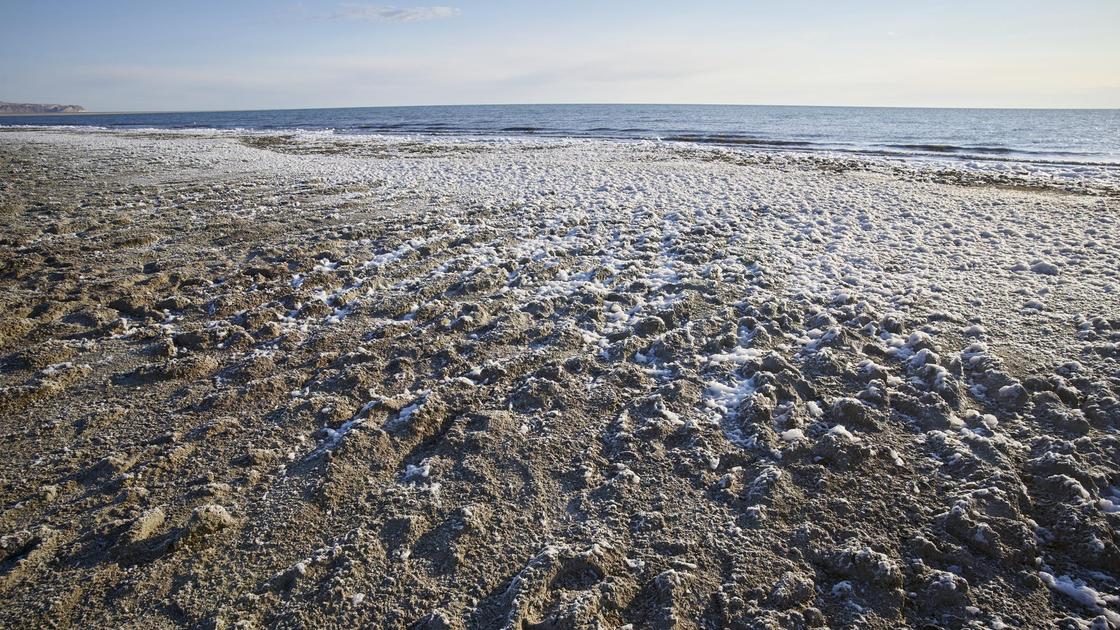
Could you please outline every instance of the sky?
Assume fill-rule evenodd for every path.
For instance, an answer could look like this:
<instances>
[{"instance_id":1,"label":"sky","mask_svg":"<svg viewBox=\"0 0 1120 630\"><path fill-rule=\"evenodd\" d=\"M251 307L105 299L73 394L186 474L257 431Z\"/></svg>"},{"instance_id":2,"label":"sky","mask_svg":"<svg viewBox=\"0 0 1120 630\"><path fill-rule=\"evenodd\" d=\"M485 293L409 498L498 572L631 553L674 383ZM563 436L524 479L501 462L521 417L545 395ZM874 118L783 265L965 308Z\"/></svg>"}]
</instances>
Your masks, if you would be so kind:
<instances>
[{"instance_id":1,"label":"sky","mask_svg":"<svg viewBox=\"0 0 1120 630\"><path fill-rule=\"evenodd\" d=\"M535 0L448 0L393 4L315 0L296 2L253 0L0 0L0 101L79 104L95 111L145 111L500 103L694 103L970 107L1120 107L1120 0L927 0L923 1L837 0L615 0L547 2Z\"/></svg>"}]
</instances>

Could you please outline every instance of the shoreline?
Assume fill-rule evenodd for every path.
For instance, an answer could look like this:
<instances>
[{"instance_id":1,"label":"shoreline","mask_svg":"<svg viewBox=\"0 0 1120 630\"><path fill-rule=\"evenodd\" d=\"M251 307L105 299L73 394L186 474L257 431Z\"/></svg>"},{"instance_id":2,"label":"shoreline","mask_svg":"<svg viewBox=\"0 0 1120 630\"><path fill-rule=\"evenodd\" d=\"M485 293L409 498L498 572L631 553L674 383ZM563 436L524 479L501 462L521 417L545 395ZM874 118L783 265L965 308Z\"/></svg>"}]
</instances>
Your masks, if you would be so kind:
<instances>
[{"instance_id":1,"label":"shoreline","mask_svg":"<svg viewBox=\"0 0 1120 630\"><path fill-rule=\"evenodd\" d=\"M268 133L41 130L0 129L0 243L0 429L10 456L0 465L3 551L0 625L325 625L488 627L758 623L785 626L1053 625L1063 620L1119 622L1120 520L1120 282L1117 183L1104 176L982 172L815 155L604 141L471 142L456 139Z\"/></svg>"},{"instance_id":2,"label":"shoreline","mask_svg":"<svg viewBox=\"0 0 1120 630\"><path fill-rule=\"evenodd\" d=\"M133 134L160 136L276 138L278 146L287 143L335 144L342 146L399 142L444 145L507 143L524 146L561 146L574 143L613 145L651 145L707 159L742 163L791 160L812 163L823 169L864 170L884 172L903 178L917 176L947 183L954 183L1120 196L1120 163L1052 160L988 156L961 156L941 153L929 154L908 154L874 150L753 146L641 138L624 138L536 135L397 133L369 133L339 132L333 129L151 128L109 128L94 126L0 125L0 134L25 131L50 133Z\"/></svg>"},{"instance_id":3,"label":"shoreline","mask_svg":"<svg viewBox=\"0 0 1120 630\"><path fill-rule=\"evenodd\" d=\"M973 170L1044 169L1063 172L1062 177L1084 179L1077 169L1109 170L1114 180L1120 176L1120 154L1108 135L1083 134L1086 129L1108 129L1120 122L1120 110L1060 110L1046 116L1029 110L994 110L987 113L958 109L932 109L920 116L890 109L870 110L839 108L644 106L527 106L429 107L421 111L408 108L338 108L334 109L124 113L102 116L93 113L78 119L12 119L7 122L80 122L109 128L156 130L202 129L262 132L364 134L417 134L426 138L514 138L673 142L772 152L797 151L913 161L942 161Z\"/></svg>"}]
</instances>

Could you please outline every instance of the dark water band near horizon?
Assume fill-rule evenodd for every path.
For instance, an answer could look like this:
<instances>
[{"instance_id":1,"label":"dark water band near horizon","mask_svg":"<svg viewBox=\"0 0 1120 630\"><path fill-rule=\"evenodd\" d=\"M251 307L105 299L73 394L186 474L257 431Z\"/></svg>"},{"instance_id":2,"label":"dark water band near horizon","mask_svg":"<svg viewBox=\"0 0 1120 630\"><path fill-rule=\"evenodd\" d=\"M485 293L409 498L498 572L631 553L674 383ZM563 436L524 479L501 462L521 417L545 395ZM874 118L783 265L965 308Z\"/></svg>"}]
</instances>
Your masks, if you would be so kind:
<instances>
[{"instance_id":1,"label":"dark water band near horizon","mask_svg":"<svg viewBox=\"0 0 1120 630\"><path fill-rule=\"evenodd\" d=\"M199 129L269 131L332 131L339 134L374 134L452 136L586 138L702 143L762 150L814 151L943 159L1019 161L1120 167L1120 110L891 108L709 105L482 105L474 106L431 106L154 113L106 113L0 116L0 126L76 126L115 129Z\"/></svg>"}]
</instances>

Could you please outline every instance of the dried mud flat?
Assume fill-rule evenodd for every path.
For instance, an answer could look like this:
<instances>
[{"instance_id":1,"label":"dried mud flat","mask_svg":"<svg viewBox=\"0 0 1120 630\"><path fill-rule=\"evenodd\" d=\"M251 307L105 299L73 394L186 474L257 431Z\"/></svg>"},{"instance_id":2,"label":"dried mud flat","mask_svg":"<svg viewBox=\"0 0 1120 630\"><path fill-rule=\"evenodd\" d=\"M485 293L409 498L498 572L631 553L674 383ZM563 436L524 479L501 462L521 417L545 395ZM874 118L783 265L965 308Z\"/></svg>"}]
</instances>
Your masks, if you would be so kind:
<instances>
[{"instance_id":1,"label":"dried mud flat","mask_svg":"<svg viewBox=\"0 0 1120 630\"><path fill-rule=\"evenodd\" d=\"M0 130L0 579L0 625L7 627L274 627L345 626L456 628L1118 627L1120 620L1120 207L1114 182L935 170L831 158L599 142L481 142L290 135L22 130Z\"/></svg>"}]
</instances>

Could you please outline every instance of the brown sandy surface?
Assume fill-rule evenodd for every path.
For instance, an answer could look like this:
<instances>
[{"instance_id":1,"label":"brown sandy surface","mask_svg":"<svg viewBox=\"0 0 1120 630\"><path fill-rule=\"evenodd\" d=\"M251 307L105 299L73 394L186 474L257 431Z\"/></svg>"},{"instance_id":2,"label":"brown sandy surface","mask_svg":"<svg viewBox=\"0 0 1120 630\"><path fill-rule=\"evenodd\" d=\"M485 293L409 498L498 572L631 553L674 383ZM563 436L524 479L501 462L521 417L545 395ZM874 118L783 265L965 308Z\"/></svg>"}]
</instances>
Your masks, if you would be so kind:
<instances>
[{"instance_id":1,"label":"brown sandy surface","mask_svg":"<svg viewBox=\"0 0 1120 630\"><path fill-rule=\"evenodd\" d=\"M427 142L254 135L5 130L0 137L0 621L4 627L258 627L354 626L442 628L1090 627L1120 624L1120 296L1117 197L1106 189L805 158L733 155L636 144Z\"/></svg>"}]
</instances>

